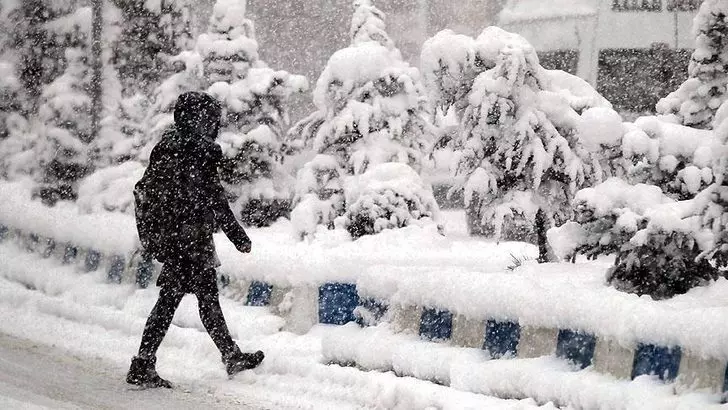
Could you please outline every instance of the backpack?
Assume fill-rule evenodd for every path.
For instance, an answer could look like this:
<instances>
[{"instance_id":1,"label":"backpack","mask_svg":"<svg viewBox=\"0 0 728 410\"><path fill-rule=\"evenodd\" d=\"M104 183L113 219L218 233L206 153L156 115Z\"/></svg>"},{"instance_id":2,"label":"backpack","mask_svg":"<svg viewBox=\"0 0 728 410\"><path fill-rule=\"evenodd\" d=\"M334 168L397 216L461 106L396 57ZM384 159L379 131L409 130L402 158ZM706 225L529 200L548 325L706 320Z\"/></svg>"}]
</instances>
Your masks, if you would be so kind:
<instances>
[{"instance_id":1,"label":"backpack","mask_svg":"<svg viewBox=\"0 0 728 410\"><path fill-rule=\"evenodd\" d=\"M186 174L186 163L181 157L170 155L158 164L148 167L143 176L134 187L135 212L137 229L140 241L145 253L163 263L170 255L170 251L183 252L180 241L175 239L179 236L178 229L180 219L184 219L185 210L189 208L189 192L193 188Z\"/></svg>"}]
</instances>

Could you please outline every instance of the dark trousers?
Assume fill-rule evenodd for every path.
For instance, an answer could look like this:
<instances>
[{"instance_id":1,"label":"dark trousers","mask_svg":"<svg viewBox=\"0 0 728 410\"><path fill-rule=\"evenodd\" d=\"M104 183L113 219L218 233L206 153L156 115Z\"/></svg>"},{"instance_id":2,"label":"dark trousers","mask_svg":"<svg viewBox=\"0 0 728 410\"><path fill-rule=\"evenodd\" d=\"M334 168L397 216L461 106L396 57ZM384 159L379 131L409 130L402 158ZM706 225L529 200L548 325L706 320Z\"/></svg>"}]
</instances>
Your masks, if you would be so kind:
<instances>
[{"instance_id":1,"label":"dark trousers","mask_svg":"<svg viewBox=\"0 0 728 410\"><path fill-rule=\"evenodd\" d=\"M159 297L147 320L140 345L138 356L144 358L150 358L154 357L171 324L175 312L185 294L183 290L173 286L161 286ZM202 287L194 291L198 301L200 318L205 328L225 360L239 350L230 334L219 301L219 295L216 288L212 290Z\"/></svg>"}]
</instances>

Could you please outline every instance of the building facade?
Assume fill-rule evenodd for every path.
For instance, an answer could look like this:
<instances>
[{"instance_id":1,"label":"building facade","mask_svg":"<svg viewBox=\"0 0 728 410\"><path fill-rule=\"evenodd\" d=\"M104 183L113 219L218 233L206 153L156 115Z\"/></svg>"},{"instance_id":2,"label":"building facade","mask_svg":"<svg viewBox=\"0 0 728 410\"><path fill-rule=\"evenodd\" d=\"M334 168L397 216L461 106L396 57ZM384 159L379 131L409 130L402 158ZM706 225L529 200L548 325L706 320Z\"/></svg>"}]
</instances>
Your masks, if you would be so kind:
<instances>
[{"instance_id":1,"label":"building facade","mask_svg":"<svg viewBox=\"0 0 728 410\"><path fill-rule=\"evenodd\" d=\"M656 102L679 85L687 76L687 67L695 40L692 31L692 21L700 6L701 0L553 0L546 2L539 0L510 0L499 15L498 24L507 30L521 34L535 46L539 53L544 66L572 72L587 80L620 110L638 113L652 111Z\"/></svg>"}]
</instances>

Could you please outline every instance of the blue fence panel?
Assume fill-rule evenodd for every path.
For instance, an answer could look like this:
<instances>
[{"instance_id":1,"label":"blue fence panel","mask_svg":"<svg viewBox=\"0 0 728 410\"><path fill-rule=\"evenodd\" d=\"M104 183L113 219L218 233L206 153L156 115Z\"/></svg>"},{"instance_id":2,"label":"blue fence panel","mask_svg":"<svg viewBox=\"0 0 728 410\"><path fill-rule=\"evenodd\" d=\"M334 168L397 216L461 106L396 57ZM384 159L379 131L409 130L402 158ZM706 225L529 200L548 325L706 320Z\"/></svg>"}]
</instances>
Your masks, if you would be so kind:
<instances>
[{"instance_id":1,"label":"blue fence panel","mask_svg":"<svg viewBox=\"0 0 728 410\"><path fill-rule=\"evenodd\" d=\"M558 335L556 352L557 356L565 359L577 365L580 369L584 369L592 364L596 342L596 338L594 335L568 329L560 329Z\"/></svg>"},{"instance_id":2,"label":"blue fence panel","mask_svg":"<svg viewBox=\"0 0 728 410\"><path fill-rule=\"evenodd\" d=\"M681 348L677 346L672 348L652 345L650 344L639 344L635 353L632 374L632 379L641 375L657 375L661 380L670 381L674 380L677 376L681 359Z\"/></svg>"},{"instance_id":3,"label":"blue fence panel","mask_svg":"<svg viewBox=\"0 0 728 410\"><path fill-rule=\"evenodd\" d=\"M452 329L452 320L453 316L451 312L434 308L425 308L422 312L419 332L421 336L427 339L436 341L441 340L447 340L451 337Z\"/></svg>"},{"instance_id":4,"label":"blue fence panel","mask_svg":"<svg viewBox=\"0 0 728 410\"><path fill-rule=\"evenodd\" d=\"M95 250L90 249L86 255L84 266L87 272L95 271L99 266L101 258L101 253Z\"/></svg>"},{"instance_id":5,"label":"blue fence panel","mask_svg":"<svg viewBox=\"0 0 728 410\"><path fill-rule=\"evenodd\" d=\"M319 323L338 325L342 325L351 322L356 321L354 311L359 304L359 298L355 284L336 283L327 283L319 287Z\"/></svg>"},{"instance_id":6,"label":"blue fence panel","mask_svg":"<svg viewBox=\"0 0 728 410\"><path fill-rule=\"evenodd\" d=\"M360 299L359 308L367 311L367 317L363 317L362 315L357 315L356 322L362 326L371 326L379 323L384 315L388 310L389 307L387 303L383 301L371 298L364 299Z\"/></svg>"},{"instance_id":7,"label":"blue fence panel","mask_svg":"<svg viewBox=\"0 0 728 410\"><path fill-rule=\"evenodd\" d=\"M520 324L513 322L501 322L493 320L487 320L485 328L485 337L483 349L487 350L493 359L499 359L505 356L510 356L515 357L517 354L517 348L520 338Z\"/></svg>"},{"instance_id":8,"label":"blue fence panel","mask_svg":"<svg viewBox=\"0 0 728 410\"><path fill-rule=\"evenodd\" d=\"M249 306L259 306L257 307L268 306L270 303L271 296L272 290L272 285L263 282L257 281L253 281L249 287L248 295L246 305Z\"/></svg>"},{"instance_id":9,"label":"blue fence panel","mask_svg":"<svg viewBox=\"0 0 728 410\"><path fill-rule=\"evenodd\" d=\"M121 283L124 270L125 266L125 261L124 256L114 255L111 259L107 276L108 281L112 283Z\"/></svg>"},{"instance_id":10,"label":"blue fence panel","mask_svg":"<svg viewBox=\"0 0 728 410\"><path fill-rule=\"evenodd\" d=\"M68 243L65 247L63 256L62 261L63 264L70 264L74 262L75 262L76 258L77 258L78 252L77 248L69 244Z\"/></svg>"},{"instance_id":11,"label":"blue fence panel","mask_svg":"<svg viewBox=\"0 0 728 410\"><path fill-rule=\"evenodd\" d=\"M153 276L154 270L154 265L153 258L149 256L142 256L137 266L136 279L136 285L145 290L149 285Z\"/></svg>"}]
</instances>

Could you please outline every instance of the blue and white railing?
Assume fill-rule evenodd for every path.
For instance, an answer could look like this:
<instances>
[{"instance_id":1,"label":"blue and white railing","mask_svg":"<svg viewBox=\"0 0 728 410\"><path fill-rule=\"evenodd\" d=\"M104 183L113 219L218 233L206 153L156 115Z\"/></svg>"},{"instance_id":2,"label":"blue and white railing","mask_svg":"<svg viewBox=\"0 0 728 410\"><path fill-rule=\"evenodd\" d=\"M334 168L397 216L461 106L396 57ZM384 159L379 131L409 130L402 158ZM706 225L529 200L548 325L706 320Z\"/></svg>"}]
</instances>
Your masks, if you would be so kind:
<instances>
[{"instance_id":1,"label":"blue and white railing","mask_svg":"<svg viewBox=\"0 0 728 410\"><path fill-rule=\"evenodd\" d=\"M587 368L625 380L649 374L667 382L674 382L679 391L700 390L718 394L728 391L728 331L724 323L728 316L728 306L684 307L680 301L656 302L604 288L593 294L581 294L578 288L554 275L554 280L500 272L488 273L473 272L467 267L477 261L473 255L462 257L468 261L457 267L458 254L446 265L430 253L420 258L424 266L411 266L396 253L365 258L371 251L331 258L303 248L288 255L281 249L262 249L251 257L223 248L221 253L223 284L236 299L249 306L267 306L286 321L283 330L301 334L320 324L341 326L355 322L362 326L358 332L384 327L394 335L404 335L434 342L432 346L459 347L480 351L479 357L500 362L554 356L569 362L574 371ZM41 205L17 202L0 205L0 241L15 241L29 251L56 258L64 264L76 264L81 271L104 271L109 282L148 287L159 270L159 265L144 259L136 249L135 231L130 216L119 219L79 215L69 210L34 209ZM361 359L356 346L328 347L325 342L323 354L328 361L376 370L389 370L446 384L451 382L449 374L422 373L397 363L385 346L374 343L366 349L381 349L382 353L375 362ZM574 270L565 278L579 278L579 265L564 264L535 267L540 275L550 275L549 271ZM298 268L304 274L291 275ZM341 328L350 331L352 324Z\"/></svg>"}]
</instances>

